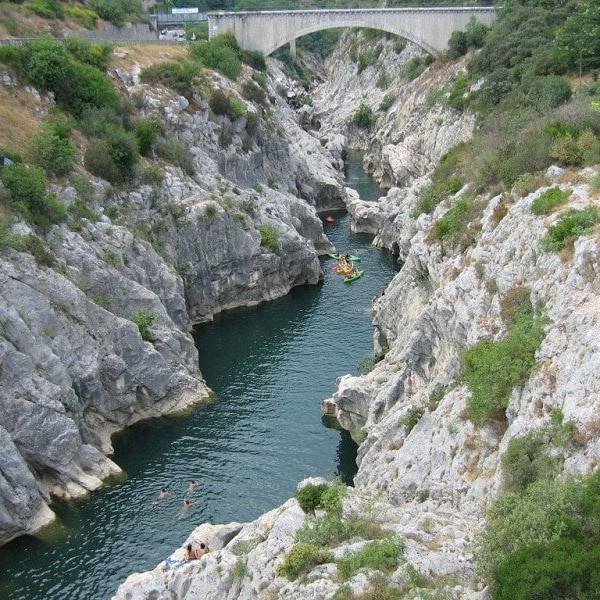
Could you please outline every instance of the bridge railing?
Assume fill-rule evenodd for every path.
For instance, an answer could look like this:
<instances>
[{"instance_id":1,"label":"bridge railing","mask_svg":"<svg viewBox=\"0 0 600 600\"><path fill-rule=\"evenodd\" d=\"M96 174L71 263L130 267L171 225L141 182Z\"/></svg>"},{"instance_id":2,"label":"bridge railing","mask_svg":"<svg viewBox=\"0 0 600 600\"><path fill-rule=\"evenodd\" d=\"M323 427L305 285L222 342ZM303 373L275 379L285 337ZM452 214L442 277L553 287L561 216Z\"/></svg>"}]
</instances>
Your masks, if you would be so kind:
<instances>
[{"instance_id":1,"label":"bridge railing","mask_svg":"<svg viewBox=\"0 0 600 600\"><path fill-rule=\"evenodd\" d=\"M209 13L219 14L221 12L258 12L281 11L310 10L333 10L338 9L342 10L356 8L364 10L373 10L383 7L377 6L369 6L357 7L351 6L343 7L338 4L334 5L326 0L312 4L309 8L303 9L292 8L285 1L275 0L270 1L263 0L261 8L255 10L228 8L210 11ZM390 9L417 8L467 8L490 7L501 4L498 0L466 0L458 2L455 0L417 0L404 3L399 2L392 6L384 7Z\"/></svg>"},{"instance_id":2,"label":"bridge railing","mask_svg":"<svg viewBox=\"0 0 600 600\"><path fill-rule=\"evenodd\" d=\"M150 18L158 24L183 24L203 22L207 21L208 17L207 13L175 14L166 14L158 13L156 14L150 15Z\"/></svg>"}]
</instances>

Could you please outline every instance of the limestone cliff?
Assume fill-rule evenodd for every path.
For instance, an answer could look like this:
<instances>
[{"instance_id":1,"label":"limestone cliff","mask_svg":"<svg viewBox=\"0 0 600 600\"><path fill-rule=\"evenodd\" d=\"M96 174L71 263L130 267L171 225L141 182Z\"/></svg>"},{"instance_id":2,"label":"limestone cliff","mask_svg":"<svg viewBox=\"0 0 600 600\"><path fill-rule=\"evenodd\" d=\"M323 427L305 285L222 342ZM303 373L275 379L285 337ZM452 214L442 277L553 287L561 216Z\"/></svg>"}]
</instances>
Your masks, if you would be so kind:
<instances>
[{"instance_id":1,"label":"limestone cliff","mask_svg":"<svg viewBox=\"0 0 600 600\"><path fill-rule=\"evenodd\" d=\"M296 598L308 599L368 597L375 584L401 590L408 597L486 598L488 593L478 575L474 557L485 522L485 511L501 489L504 474L501 460L512 438L548 427L556 413L572 426L575 443L555 446L563 474L590 472L600 457L597 420L600 397L598 294L600 290L600 248L596 231L591 230L575 241L571 255L544 251L539 242L564 210L600 205L590 182L595 170L568 173L551 168L538 190L523 194L515 190L505 195L473 197L478 208L465 223L470 238L463 245L439 240L437 224L467 193L465 189L441 203L431 215L414 216L419 194L435 161L451 146L468 136L474 125L474 117L451 112L444 104L426 100L426 92L442 88L463 67L461 63L432 66L411 83L403 83L393 109L377 120L369 161L380 178L394 187L379 204L367 204L355 198L348 201L355 228L376 233L375 242L394 250L404 266L374 305L375 353L381 359L367 376L342 376L335 394L323 404L360 443L358 473L343 502L343 521L367 524L372 528L339 541L330 531L330 553L314 560L303 576L290 581L278 570L298 540L298 530L314 527L323 514L305 515L294 498L250 524L221 526L201 525L189 539L209 542L213 550L208 558L171 569L164 562L149 573L132 575L119 589L116 600L151 598ZM513 389L505 417L476 424L468 417L471 392L462 379L464 351L482 340L502 340L509 327L506 305L518 294L545 316L543 338L526 381ZM316 110L344 94L330 112L319 114L328 146L340 131L355 143L367 143L364 134L346 128L354 107L340 109L348 100L357 106L377 75L368 68L359 76L347 62L337 62L335 83L328 82L314 92ZM405 550L399 565L383 576L368 568L360 569L344 583L336 560L363 549L378 529L377 525L401 539ZM532 203L552 184L571 191L570 199L556 212L541 217L532 212ZM374 92L363 99L375 106L382 94ZM335 62L349 48L342 45L333 57Z\"/></svg>"},{"instance_id":2,"label":"limestone cliff","mask_svg":"<svg viewBox=\"0 0 600 600\"><path fill-rule=\"evenodd\" d=\"M32 237L32 254L10 249L0 252L0 481L0 542L36 530L54 517L48 506L52 495L75 497L97 488L106 477L121 470L109 459L112 433L141 419L177 411L208 399L210 393L198 369L197 352L190 333L192 324L212 319L214 313L240 306L249 306L284 295L295 285L319 283L321 273L318 255L331 250L316 209L342 203L346 194L329 152L299 126L296 114L276 92L275 75L265 80L265 99L260 102L242 100L239 89L253 75L249 68L237 85L216 74L207 73L210 89L220 88L240 99L249 115L236 120L211 112L205 90L197 90L191 102L166 88L139 83L140 65L123 50L118 52L122 65L112 71L124 94L133 100L142 115L156 117L191 150L192 168L187 171L160 163L165 178L152 183L116 189L82 172L90 184L54 184L57 195L76 213L87 206L80 219L73 223L53 226L43 239ZM51 96L43 99L6 72L1 84L18 90L25 102L29 94L42 116L53 104ZM33 232L25 222L13 226L14 233L25 237ZM151 320L144 333L134 322L137 313ZM269 244L262 239L265 226L272 235Z\"/></svg>"}]
</instances>

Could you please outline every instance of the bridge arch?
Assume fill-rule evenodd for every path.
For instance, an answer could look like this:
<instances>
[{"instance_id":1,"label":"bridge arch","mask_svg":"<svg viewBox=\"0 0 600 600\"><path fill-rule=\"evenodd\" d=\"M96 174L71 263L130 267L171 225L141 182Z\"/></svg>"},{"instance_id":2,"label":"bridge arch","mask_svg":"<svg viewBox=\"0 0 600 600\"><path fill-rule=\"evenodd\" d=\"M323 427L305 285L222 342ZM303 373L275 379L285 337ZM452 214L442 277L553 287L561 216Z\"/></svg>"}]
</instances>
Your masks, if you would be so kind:
<instances>
[{"instance_id":1,"label":"bridge arch","mask_svg":"<svg viewBox=\"0 0 600 600\"><path fill-rule=\"evenodd\" d=\"M451 34L455 31L464 28L472 17L485 24L491 24L496 16L495 9L491 7L445 7L441 8L397 8L341 9L245 12L229 13L225 12L209 13L208 17L210 38L222 32L233 33L244 50L256 50L268 55L280 47L302 36L322 30L341 27L359 27L380 30L406 38L434 56L441 54L446 50Z\"/></svg>"},{"instance_id":2,"label":"bridge arch","mask_svg":"<svg viewBox=\"0 0 600 600\"><path fill-rule=\"evenodd\" d=\"M347 28L353 28L358 26L340 22L339 24L329 25L316 25L299 30L293 37L276 42L276 46L264 52L265 56L269 56L279 48L302 37L319 31L323 31L328 29ZM441 54L437 51L425 41L407 31L397 27L381 26L376 27L370 26L368 28L383 32L390 33L406 39L420 47L426 52L434 56Z\"/></svg>"}]
</instances>

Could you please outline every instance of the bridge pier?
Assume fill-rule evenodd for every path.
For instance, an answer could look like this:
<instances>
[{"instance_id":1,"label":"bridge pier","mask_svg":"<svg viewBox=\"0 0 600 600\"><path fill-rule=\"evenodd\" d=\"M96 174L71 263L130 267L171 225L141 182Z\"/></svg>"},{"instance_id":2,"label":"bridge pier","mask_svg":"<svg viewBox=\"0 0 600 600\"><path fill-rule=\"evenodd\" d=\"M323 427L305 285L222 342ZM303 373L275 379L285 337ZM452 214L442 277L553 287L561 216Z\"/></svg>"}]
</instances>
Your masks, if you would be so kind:
<instances>
[{"instance_id":1,"label":"bridge pier","mask_svg":"<svg viewBox=\"0 0 600 600\"><path fill-rule=\"evenodd\" d=\"M296 40L294 39L290 41L289 46L290 54L294 60L297 58L297 53Z\"/></svg>"}]
</instances>

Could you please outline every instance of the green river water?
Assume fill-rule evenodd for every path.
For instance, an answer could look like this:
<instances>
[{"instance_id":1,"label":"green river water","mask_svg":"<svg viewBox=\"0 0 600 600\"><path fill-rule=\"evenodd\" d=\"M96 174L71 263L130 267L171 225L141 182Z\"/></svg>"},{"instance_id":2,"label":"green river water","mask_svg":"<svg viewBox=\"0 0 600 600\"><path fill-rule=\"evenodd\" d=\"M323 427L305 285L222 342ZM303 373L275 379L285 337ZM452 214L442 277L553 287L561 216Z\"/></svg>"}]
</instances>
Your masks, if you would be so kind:
<instances>
[{"instance_id":1,"label":"green river water","mask_svg":"<svg viewBox=\"0 0 600 600\"><path fill-rule=\"evenodd\" d=\"M80 501L53 504L59 521L39 537L21 537L0 549L0 597L9 600L97 600L109 598L129 573L151 569L180 545L195 526L203 522L250 521L291 496L299 479L316 475L337 475L350 484L355 473L356 447L347 433L327 428L320 414L320 402L335 390L336 378L355 369L360 359L372 350L372 327L370 311L372 297L392 279L396 267L390 254L370 247L370 236L350 234L348 216L338 212L335 224L326 225L326 232L337 248L359 256L366 276L352 284L345 284L331 269L334 261L323 259L324 285L295 288L287 297L250 309L238 310L219 316L213 323L197 327L195 334L203 375L217 396L212 403L183 415L143 422L114 437L115 460L127 474ZM350 153L347 162L347 184L357 189L363 199L376 201L381 192L373 180L363 172L361 153ZM177 519L188 480L197 479L199 487L192 495L194 503L184 518ZM168 487L173 494L157 504L156 497L161 487Z\"/></svg>"}]
</instances>

